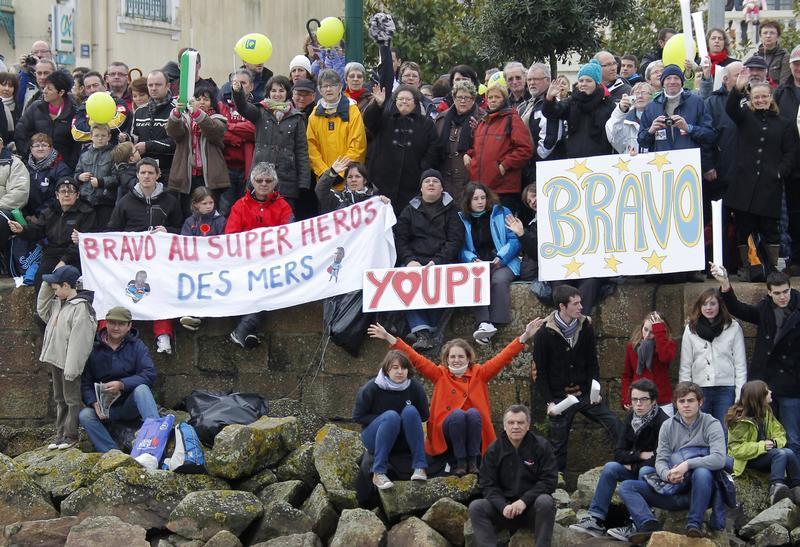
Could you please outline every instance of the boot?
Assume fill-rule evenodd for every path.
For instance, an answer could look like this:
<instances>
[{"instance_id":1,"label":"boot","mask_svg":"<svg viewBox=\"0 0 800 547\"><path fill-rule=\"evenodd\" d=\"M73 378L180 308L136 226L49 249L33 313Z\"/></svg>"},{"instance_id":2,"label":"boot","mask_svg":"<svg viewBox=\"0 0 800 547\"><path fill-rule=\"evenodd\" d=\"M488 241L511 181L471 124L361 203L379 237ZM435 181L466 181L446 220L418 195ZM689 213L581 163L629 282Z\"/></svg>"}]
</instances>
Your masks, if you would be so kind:
<instances>
[{"instance_id":1,"label":"boot","mask_svg":"<svg viewBox=\"0 0 800 547\"><path fill-rule=\"evenodd\" d=\"M769 261L769 267L766 271L777 271L778 260L780 255L780 245L767 245L767 254Z\"/></svg>"},{"instance_id":2,"label":"boot","mask_svg":"<svg viewBox=\"0 0 800 547\"><path fill-rule=\"evenodd\" d=\"M740 261L740 267L738 271L738 276L742 282L749 282L750 278L750 267L748 253L749 249L748 245L738 245L738 249Z\"/></svg>"}]
</instances>

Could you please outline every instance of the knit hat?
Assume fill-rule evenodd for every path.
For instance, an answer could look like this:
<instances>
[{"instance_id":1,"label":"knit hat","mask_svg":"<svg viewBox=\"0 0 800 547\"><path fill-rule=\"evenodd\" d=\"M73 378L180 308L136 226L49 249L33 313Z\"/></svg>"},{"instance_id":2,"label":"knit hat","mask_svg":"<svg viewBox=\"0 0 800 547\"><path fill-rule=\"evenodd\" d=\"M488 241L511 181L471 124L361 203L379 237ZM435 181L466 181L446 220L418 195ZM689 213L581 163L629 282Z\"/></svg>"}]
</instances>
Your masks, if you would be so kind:
<instances>
[{"instance_id":1,"label":"knit hat","mask_svg":"<svg viewBox=\"0 0 800 547\"><path fill-rule=\"evenodd\" d=\"M579 79L585 76L592 78L596 84L600 83L602 75L602 70L600 65L598 61L593 59L589 63L582 65L579 71L577 78Z\"/></svg>"},{"instance_id":2,"label":"knit hat","mask_svg":"<svg viewBox=\"0 0 800 547\"><path fill-rule=\"evenodd\" d=\"M660 78L662 86L665 80L668 76L678 76L680 79L682 84L685 83L685 76L683 70L679 66L674 64L670 64L665 67Z\"/></svg>"},{"instance_id":3,"label":"knit hat","mask_svg":"<svg viewBox=\"0 0 800 547\"><path fill-rule=\"evenodd\" d=\"M443 179L442 175L439 170L433 169L426 169L422 174L420 180L420 185L426 178L433 177L437 179L441 182Z\"/></svg>"},{"instance_id":4,"label":"knit hat","mask_svg":"<svg viewBox=\"0 0 800 547\"><path fill-rule=\"evenodd\" d=\"M296 67L300 67L306 70L310 74L312 69L311 68L311 64L308 58L304 55L296 55L292 60L289 65L289 72Z\"/></svg>"}]
</instances>

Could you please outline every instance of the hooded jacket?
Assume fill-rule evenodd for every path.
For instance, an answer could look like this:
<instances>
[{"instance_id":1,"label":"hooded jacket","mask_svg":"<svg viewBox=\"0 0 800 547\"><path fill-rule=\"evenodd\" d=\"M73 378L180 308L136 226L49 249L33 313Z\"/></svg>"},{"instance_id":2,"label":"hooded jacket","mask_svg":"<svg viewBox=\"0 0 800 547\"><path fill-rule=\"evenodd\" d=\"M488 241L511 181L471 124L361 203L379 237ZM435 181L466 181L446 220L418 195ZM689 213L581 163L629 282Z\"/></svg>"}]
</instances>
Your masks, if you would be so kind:
<instances>
[{"instance_id":1,"label":"hooded jacket","mask_svg":"<svg viewBox=\"0 0 800 547\"><path fill-rule=\"evenodd\" d=\"M175 141L166 133L166 125L175 103L172 96L169 92L162 100L156 101L152 99L134 111L131 132L134 143L145 142L145 152L142 156L157 159L162 173L169 173L175 151Z\"/></svg>"},{"instance_id":2,"label":"hooded jacket","mask_svg":"<svg viewBox=\"0 0 800 547\"><path fill-rule=\"evenodd\" d=\"M466 152L473 159L469 166L470 180L480 181L497 194L519 194L521 190L522 170L532 157L534 152L530 131L514 108L503 108L495 112L489 112L480 121L473 133L473 147ZM506 172L501 174L499 168L501 164Z\"/></svg>"},{"instance_id":3,"label":"hooded jacket","mask_svg":"<svg viewBox=\"0 0 800 547\"><path fill-rule=\"evenodd\" d=\"M80 377L87 359L92 350L97 324L95 313L92 304L94 292L81 289L75 297L64 301L56 297L49 283L42 283L37 300L37 313L46 324L39 360L63 370L64 380L73 381Z\"/></svg>"},{"instance_id":4,"label":"hooded jacket","mask_svg":"<svg viewBox=\"0 0 800 547\"><path fill-rule=\"evenodd\" d=\"M491 217L489 222L491 234L497 256L503 265L508 267L515 275L519 275L521 260L519 256L521 247L517 235L505 226L505 217L511 215L510 210L500 205L495 205L490 213ZM463 212L459 211L459 216L465 228L465 242L460 253L461 262L469 263L478 258L472 236L472 229L470 220Z\"/></svg>"},{"instance_id":5,"label":"hooded jacket","mask_svg":"<svg viewBox=\"0 0 800 547\"><path fill-rule=\"evenodd\" d=\"M211 115L199 109L193 114L187 112L180 114L177 109L173 109L167 122L166 133L175 143L175 150L169 175L169 189L185 194L189 194L192 186L192 169L195 163L191 127L192 123L197 123L200 131L200 148L203 179L206 187L214 190L227 188L230 184L228 169L223 156L223 142L226 129L226 120L224 116L215 113Z\"/></svg>"},{"instance_id":6,"label":"hooded jacket","mask_svg":"<svg viewBox=\"0 0 800 547\"><path fill-rule=\"evenodd\" d=\"M233 96L238 112L255 126L255 150L252 163L266 162L275 164L278 177L277 191L283 196L294 198L299 197L299 189L310 189L310 168L305 116L292 106L283 115L279 121L273 112L264 106L251 104L246 101L243 90L238 93L234 91Z\"/></svg>"},{"instance_id":7,"label":"hooded jacket","mask_svg":"<svg viewBox=\"0 0 800 547\"><path fill-rule=\"evenodd\" d=\"M83 233L93 232L96 227L96 215L93 207L79 199L69 210L64 211L58 201L37 218L36 222L25 225L21 234L23 238L32 241L43 241L43 257L50 257L69 265L80 267L80 261L78 248L71 238L73 230Z\"/></svg>"},{"instance_id":8,"label":"hooded jacket","mask_svg":"<svg viewBox=\"0 0 800 547\"><path fill-rule=\"evenodd\" d=\"M325 170L329 169L337 158L341 156L346 156L353 162L364 163L366 155L367 143L364 122L356 102L342 95L335 111L327 114L321 104L315 106L312 113L309 117L306 135L308 144L308 154L311 168L318 178Z\"/></svg>"},{"instance_id":9,"label":"hooded jacket","mask_svg":"<svg viewBox=\"0 0 800 547\"><path fill-rule=\"evenodd\" d=\"M29 194L25 210L26 215L34 215L39 216L43 214L47 208L53 206L57 201L55 194L56 184L59 179L72 176L72 170L65 164L61 158L57 157L49 167L42 169L34 169L30 165L26 165L29 172L30 180Z\"/></svg>"},{"instance_id":10,"label":"hooded jacket","mask_svg":"<svg viewBox=\"0 0 800 547\"><path fill-rule=\"evenodd\" d=\"M27 108L17 124L15 131L15 140L18 154L26 159L30 152L30 139L36 133L43 133L51 137L54 147L72 170L77 163L81 149L81 144L75 141L71 133L71 126L75 111L75 104L70 95L65 95L62 111L55 119L51 119L49 113L49 105L43 100L37 100Z\"/></svg>"},{"instance_id":11,"label":"hooded jacket","mask_svg":"<svg viewBox=\"0 0 800 547\"><path fill-rule=\"evenodd\" d=\"M90 147L83 151L75 169L74 178L80 185L80 197L92 205L108 205L112 206L116 204L118 179L114 174L114 166L112 157L113 143L101 148ZM78 181L78 176L85 172L91 173L98 181L98 185L95 189L89 181Z\"/></svg>"},{"instance_id":12,"label":"hooded jacket","mask_svg":"<svg viewBox=\"0 0 800 547\"><path fill-rule=\"evenodd\" d=\"M139 339L137 330L132 328L127 334L120 345L114 351L106 342L107 331L104 327L94 338L94 344L81 377L81 390L84 403L91 408L96 401L94 382L107 383L113 381L121 381L123 385L123 390L117 403L121 403L140 385L145 385L152 388L156 379L156 369L146 345Z\"/></svg>"},{"instance_id":13,"label":"hooded jacket","mask_svg":"<svg viewBox=\"0 0 800 547\"><path fill-rule=\"evenodd\" d=\"M107 231L128 231L132 232L147 231L157 226L164 226L170 233L178 233L182 225L183 221L180 205L174 196L165 191L162 183L157 182L153 191L149 197L145 196L141 189L140 183L136 184L132 191L123 197L117 204L107 225Z\"/></svg>"},{"instance_id":14,"label":"hooded jacket","mask_svg":"<svg viewBox=\"0 0 800 547\"><path fill-rule=\"evenodd\" d=\"M7 148L3 148L0 152L0 210L8 211L25 206L28 200L30 188L29 177L29 173L24 163L16 156L11 154Z\"/></svg>"},{"instance_id":15,"label":"hooded jacket","mask_svg":"<svg viewBox=\"0 0 800 547\"><path fill-rule=\"evenodd\" d=\"M733 320L730 325L726 326L719 335L709 342L691 330L688 322L684 330L681 342L681 352L679 374L679 381L689 381L704 387L731 386L735 387L736 400L738 401L742 385L747 381L747 364L744 337L741 326L737 321Z\"/></svg>"},{"instance_id":16,"label":"hooded jacket","mask_svg":"<svg viewBox=\"0 0 800 547\"><path fill-rule=\"evenodd\" d=\"M783 448L787 446L787 436L784 428L772 412L768 410L764 421L765 439L758 440L758 427L754 419L747 417L738 420L728 429L728 454L734 458L733 471L733 476L739 476L744 472L748 462L766 453L765 440L771 440L775 441L775 448Z\"/></svg>"},{"instance_id":17,"label":"hooded jacket","mask_svg":"<svg viewBox=\"0 0 800 547\"><path fill-rule=\"evenodd\" d=\"M279 226L291 222L293 215L290 205L276 192L271 193L265 201L258 201L250 190L243 197L236 201L232 207L225 226L225 234L244 232L257 228Z\"/></svg>"},{"instance_id":18,"label":"hooded jacket","mask_svg":"<svg viewBox=\"0 0 800 547\"><path fill-rule=\"evenodd\" d=\"M415 260L423 265L431 261L438 265L456 263L464 241L464 228L451 197L445 192L439 202L433 206L423 207L423 202L420 196L415 197L402 211L394 228L394 232L398 266L405 266L410 262Z\"/></svg>"}]
</instances>

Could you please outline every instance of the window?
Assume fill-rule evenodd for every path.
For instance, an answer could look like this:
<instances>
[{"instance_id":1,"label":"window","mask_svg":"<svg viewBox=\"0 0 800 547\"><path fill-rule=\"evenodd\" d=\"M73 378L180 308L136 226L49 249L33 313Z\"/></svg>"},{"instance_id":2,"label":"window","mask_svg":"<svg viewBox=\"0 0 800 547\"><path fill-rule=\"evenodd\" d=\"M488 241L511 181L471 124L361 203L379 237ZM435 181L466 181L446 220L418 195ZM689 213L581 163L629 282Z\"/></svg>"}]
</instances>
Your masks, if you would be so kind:
<instances>
[{"instance_id":1,"label":"window","mask_svg":"<svg viewBox=\"0 0 800 547\"><path fill-rule=\"evenodd\" d=\"M126 0L125 5L125 17L153 20L153 21L170 22L167 0Z\"/></svg>"}]
</instances>

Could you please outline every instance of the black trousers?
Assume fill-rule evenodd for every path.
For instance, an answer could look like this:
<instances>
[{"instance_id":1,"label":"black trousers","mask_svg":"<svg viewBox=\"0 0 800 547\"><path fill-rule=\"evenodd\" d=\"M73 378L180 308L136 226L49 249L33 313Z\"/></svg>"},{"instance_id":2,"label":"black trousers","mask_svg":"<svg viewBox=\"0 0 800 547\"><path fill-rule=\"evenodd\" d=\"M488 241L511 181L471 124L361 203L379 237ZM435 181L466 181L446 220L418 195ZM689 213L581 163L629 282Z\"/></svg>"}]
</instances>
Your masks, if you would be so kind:
<instances>
[{"instance_id":1,"label":"black trousers","mask_svg":"<svg viewBox=\"0 0 800 547\"><path fill-rule=\"evenodd\" d=\"M522 514L513 519L508 519L489 501L483 498L475 500L469 505L469 512L476 546L493 546L497 545L495 526L515 531L521 528L529 528L534 530L536 547L547 547L551 545L556 511L554 499L548 494L542 494L536 498L532 506L528 506Z\"/></svg>"}]
</instances>

